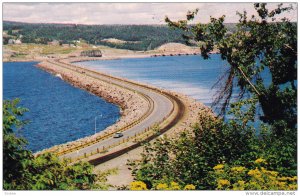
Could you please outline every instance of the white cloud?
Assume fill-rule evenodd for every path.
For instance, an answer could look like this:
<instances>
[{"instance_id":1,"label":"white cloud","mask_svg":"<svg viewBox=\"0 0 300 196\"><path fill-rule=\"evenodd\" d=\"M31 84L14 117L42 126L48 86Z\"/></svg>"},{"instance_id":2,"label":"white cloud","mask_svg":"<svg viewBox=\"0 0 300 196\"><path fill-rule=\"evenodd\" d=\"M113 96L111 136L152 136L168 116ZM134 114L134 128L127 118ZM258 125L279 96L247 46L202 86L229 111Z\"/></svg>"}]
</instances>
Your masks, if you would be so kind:
<instances>
[{"instance_id":1,"label":"white cloud","mask_svg":"<svg viewBox=\"0 0 300 196\"><path fill-rule=\"evenodd\" d=\"M210 17L210 16L219 17L225 14L226 18L225 22L237 22L238 18L235 12L246 10L250 15L255 13L252 3L3 3L3 19L5 20L29 22L66 23L99 24L164 24L164 18L167 14L172 20L184 19L187 11L199 8L199 12L197 19L202 22L208 22ZM293 4L296 9L293 11L283 15L294 21L297 21L297 4ZM276 3L269 3L269 7L275 7Z\"/></svg>"}]
</instances>

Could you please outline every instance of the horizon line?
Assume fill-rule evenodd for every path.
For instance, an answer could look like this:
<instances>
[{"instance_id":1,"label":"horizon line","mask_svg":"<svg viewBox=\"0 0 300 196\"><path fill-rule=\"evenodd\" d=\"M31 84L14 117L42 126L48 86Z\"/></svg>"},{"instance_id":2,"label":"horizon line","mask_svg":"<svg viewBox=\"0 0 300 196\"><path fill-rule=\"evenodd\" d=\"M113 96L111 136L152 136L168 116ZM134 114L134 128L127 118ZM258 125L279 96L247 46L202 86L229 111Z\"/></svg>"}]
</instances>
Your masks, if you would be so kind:
<instances>
[{"instance_id":1,"label":"horizon line","mask_svg":"<svg viewBox=\"0 0 300 196\"><path fill-rule=\"evenodd\" d=\"M18 23L35 24L49 24L66 25L76 25L89 26L106 25L137 25L154 26L163 26L168 25L167 23L163 24L122 24L118 23L104 24L95 24L97 23L91 24L76 23L72 23L56 22L27 22L23 21L7 20L2 20L2 22L13 22ZM236 24L239 22L224 22L224 24ZM203 24L209 24L207 23L200 23Z\"/></svg>"}]
</instances>

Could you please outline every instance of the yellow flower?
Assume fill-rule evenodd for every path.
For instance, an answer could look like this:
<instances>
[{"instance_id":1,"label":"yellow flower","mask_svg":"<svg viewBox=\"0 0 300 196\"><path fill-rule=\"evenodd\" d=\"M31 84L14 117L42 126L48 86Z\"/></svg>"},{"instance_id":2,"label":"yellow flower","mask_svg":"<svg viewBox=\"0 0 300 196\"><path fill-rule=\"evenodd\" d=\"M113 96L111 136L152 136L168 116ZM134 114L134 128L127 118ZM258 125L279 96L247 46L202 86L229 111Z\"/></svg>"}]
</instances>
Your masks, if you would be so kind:
<instances>
[{"instance_id":1,"label":"yellow flower","mask_svg":"<svg viewBox=\"0 0 300 196\"><path fill-rule=\"evenodd\" d=\"M168 189L168 185L165 183L161 183L157 185L156 188L158 190L167 190Z\"/></svg>"},{"instance_id":2,"label":"yellow flower","mask_svg":"<svg viewBox=\"0 0 300 196\"><path fill-rule=\"evenodd\" d=\"M179 184L175 182L171 182L171 184L170 189L173 190L180 190L180 188Z\"/></svg>"},{"instance_id":3,"label":"yellow flower","mask_svg":"<svg viewBox=\"0 0 300 196\"><path fill-rule=\"evenodd\" d=\"M193 184L189 184L185 186L184 189L185 190L195 190L196 188Z\"/></svg>"},{"instance_id":4,"label":"yellow flower","mask_svg":"<svg viewBox=\"0 0 300 196\"><path fill-rule=\"evenodd\" d=\"M212 168L215 170L219 170L224 168L224 165L223 164L219 164L214 167Z\"/></svg>"},{"instance_id":5,"label":"yellow flower","mask_svg":"<svg viewBox=\"0 0 300 196\"><path fill-rule=\"evenodd\" d=\"M279 179L277 180L283 181L287 181L289 179L286 177L280 177L276 179Z\"/></svg>"},{"instance_id":6,"label":"yellow flower","mask_svg":"<svg viewBox=\"0 0 300 196\"><path fill-rule=\"evenodd\" d=\"M236 191L240 190L244 190L244 188L242 187L233 187L232 191L233 190Z\"/></svg>"},{"instance_id":7,"label":"yellow flower","mask_svg":"<svg viewBox=\"0 0 300 196\"><path fill-rule=\"evenodd\" d=\"M275 178L277 177L272 176L268 176L269 180L274 181L278 180Z\"/></svg>"},{"instance_id":8,"label":"yellow flower","mask_svg":"<svg viewBox=\"0 0 300 196\"><path fill-rule=\"evenodd\" d=\"M171 186L178 186L178 183L173 181L172 183L171 181Z\"/></svg>"},{"instance_id":9,"label":"yellow flower","mask_svg":"<svg viewBox=\"0 0 300 196\"><path fill-rule=\"evenodd\" d=\"M146 184L144 182L140 181L133 181L135 182L131 182L130 186L130 190L148 190Z\"/></svg>"},{"instance_id":10,"label":"yellow flower","mask_svg":"<svg viewBox=\"0 0 300 196\"><path fill-rule=\"evenodd\" d=\"M257 184L257 182L255 182L251 181L250 184L251 185L252 185L256 186Z\"/></svg>"},{"instance_id":11,"label":"yellow flower","mask_svg":"<svg viewBox=\"0 0 300 196\"><path fill-rule=\"evenodd\" d=\"M260 176L261 175L260 171L256 168L255 170L249 170L248 175L251 176Z\"/></svg>"},{"instance_id":12,"label":"yellow flower","mask_svg":"<svg viewBox=\"0 0 300 196\"><path fill-rule=\"evenodd\" d=\"M297 176L293 176L295 177L287 177L287 180L292 181L297 181Z\"/></svg>"},{"instance_id":13,"label":"yellow flower","mask_svg":"<svg viewBox=\"0 0 300 196\"><path fill-rule=\"evenodd\" d=\"M288 186L288 190L297 190L297 184L291 184Z\"/></svg>"},{"instance_id":14,"label":"yellow flower","mask_svg":"<svg viewBox=\"0 0 300 196\"><path fill-rule=\"evenodd\" d=\"M262 158L257 158L259 159L255 160L255 163L259 164L264 163L266 163L266 160Z\"/></svg>"},{"instance_id":15,"label":"yellow flower","mask_svg":"<svg viewBox=\"0 0 300 196\"><path fill-rule=\"evenodd\" d=\"M222 187L225 186L229 186L230 184L230 182L228 180L224 179L219 179L218 182L218 186Z\"/></svg>"},{"instance_id":16,"label":"yellow flower","mask_svg":"<svg viewBox=\"0 0 300 196\"><path fill-rule=\"evenodd\" d=\"M279 188L283 190L286 184L286 182L279 182L279 181L275 184L277 184Z\"/></svg>"},{"instance_id":17,"label":"yellow flower","mask_svg":"<svg viewBox=\"0 0 300 196\"><path fill-rule=\"evenodd\" d=\"M236 173L240 173L244 171L245 169L245 167L240 167L242 166L238 167L232 167L231 170L232 171Z\"/></svg>"},{"instance_id":18,"label":"yellow flower","mask_svg":"<svg viewBox=\"0 0 300 196\"><path fill-rule=\"evenodd\" d=\"M245 188L245 181L239 180L237 183L233 184L233 190L244 190Z\"/></svg>"},{"instance_id":19,"label":"yellow flower","mask_svg":"<svg viewBox=\"0 0 300 196\"><path fill-rule=\"evenodd\" d=\"M220 174L224 173L224 170L220 169L215 171L216 174Z\"/></svg>"},{"instance_id":20,"label":"yellow flower","mask_svg":"<svg viewBox=\"0 0 300 196\"><path fill-rule=\"evenodd\" d=\"M276 177L278 174L278 172L274 171L268 171L266 172L272 176Z\"/></svg>"},{"instance_id":21,"label":"yellow flower","mask_svg":"<svg viewBox=\"0 0 300 196\"><path fill-rule=\"evenodd\" d=\"M241 186L244 186L245 185L245 181L241 181L243 180L239 181L238 180L238 184Z\"/></svg>"},{"instance_id":22,"label":"yellow flower","mask_svg":"<svg viewBox=\"0 0 300 196\"><path fill-rule=\"evenodd\" d=\"M294 181L297 181L297 176L295 176L291 179Z\"/></svg>"}]
</instances>

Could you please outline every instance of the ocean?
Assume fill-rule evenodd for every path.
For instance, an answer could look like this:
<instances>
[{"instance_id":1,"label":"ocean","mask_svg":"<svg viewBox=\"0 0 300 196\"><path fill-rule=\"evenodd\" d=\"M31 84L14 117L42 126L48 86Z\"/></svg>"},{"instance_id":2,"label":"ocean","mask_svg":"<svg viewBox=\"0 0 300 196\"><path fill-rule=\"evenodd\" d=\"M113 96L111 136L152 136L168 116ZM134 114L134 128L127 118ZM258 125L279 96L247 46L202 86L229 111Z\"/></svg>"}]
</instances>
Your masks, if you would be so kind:
<instances>
[{"instance_id":1,"label":"ocean","mask_svg":"<svg viewBox=\"0 0 300 196\"><path fill-rule=\"evenodd\" d=\"M119 107L108 102L84 90L76 88L62 80L34 66L38 62L9 62L3 64L3 99L10 99L21 98L20 106L30 109L21 119L31 121L21 129L15 129L17 136L23 136L28 142L26 148L34 152L56 145L72 141L91 135L95 134L95 120L97 131L103 130L107 127L113 124L119 119L120 115Z\"/></svg>"},{"instance_id":2,"label":"ocean","mask_svg":"<svg viewBox=\"0 0 300 196\"><path fill-rule=\"evenodd\" d=\"M160 57L138 58L119 59L115 60L91 61L79 62L74 64L81 65L106 73L116 76L127 78L136 81L152 85L184 94L194 98L210 107L214 96L217 93L218 89L212 89L217 80L222 76L228 68L226 65L226 61L221 60L220 55L215 54L208 60L204 60L200 55L186 56L172 56Z\"/></svg>"},{"instance_id":3,"label":"ocean","mask_svg":"<svg viewBox=\"0 0 300 196\"><path fill-rule=\"evenodd\" d=\"M221 79L229 68L228 62L221 59L220 54L212 54L210 59L205 60L200 55L152 57L146 58L133 58L110 60L91 61L77 62L76 64L115 76L127 78L136 81L184 94L193 98L209 107L211 107L214 100L220 90L217 85L215 88L216 82ZM271 78L268 69L266 69L262 72L266 85L271 84ZM261 122L259 119L259 114L263 112L259 106L257 109L258 114L253 124L257 129ZM238 87L234 87L231 102L237 101L239 92ZM226 115L225 118L226 121L234 117L231 115ZM218 114L218 108L212 108ZM221 80L222 85L225 81Z\"/></svg>"}]
</instances>

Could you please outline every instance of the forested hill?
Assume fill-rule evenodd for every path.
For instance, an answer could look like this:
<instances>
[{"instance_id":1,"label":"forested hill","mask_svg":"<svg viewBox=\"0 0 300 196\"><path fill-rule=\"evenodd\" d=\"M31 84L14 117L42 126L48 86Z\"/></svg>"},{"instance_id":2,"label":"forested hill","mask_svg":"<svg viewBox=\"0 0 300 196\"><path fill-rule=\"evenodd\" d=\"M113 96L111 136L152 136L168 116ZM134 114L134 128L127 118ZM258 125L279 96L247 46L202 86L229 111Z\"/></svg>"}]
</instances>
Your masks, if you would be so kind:
<instances>
[{"instance_id":1,"label":"forested hill","mask_svg":"<svg viewBox=\"0 0 300 196\"><path fill-rule=\"evenodd\" d=\"M165 43L174 42L184 43L184 39L182 37L182 32L179 30L170 29L167 25L87 25L65 24L46 24L38 23L40 24L27 23L4 21L3 24L3 30L7 35L6 37L14 36L16 38L20 38L23 43L40 43L45 44L50 41L56 40L62 43L74 43L75 40L83 40L88 43L98 45L98 44L111 46L112 47L136 50L148 50L153 49ZM110 42L106 40L110 38L114 38L122 41L118 42Z\"/></svg>"}]
</instances>

